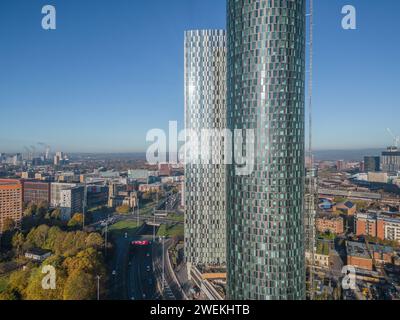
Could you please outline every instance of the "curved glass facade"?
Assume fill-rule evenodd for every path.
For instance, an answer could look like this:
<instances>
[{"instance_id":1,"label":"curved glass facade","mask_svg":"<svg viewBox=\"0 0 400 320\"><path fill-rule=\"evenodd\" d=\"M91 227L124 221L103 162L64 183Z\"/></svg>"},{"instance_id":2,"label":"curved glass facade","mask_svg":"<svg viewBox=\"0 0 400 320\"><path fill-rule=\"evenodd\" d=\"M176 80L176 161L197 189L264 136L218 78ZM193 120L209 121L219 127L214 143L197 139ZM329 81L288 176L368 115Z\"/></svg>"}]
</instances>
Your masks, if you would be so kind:
<instances>
[{"instance_id":1,"label":"curved glass facade","mask_svg":"<svg viewBox=\"0 0 400 320\"><path fill-rule=\"evenodd\" d=\"M221 162L207 162L199 159L185 164L185 254L187 263L197 265L222 265L226 263L226 166ZM226 36L224 30L194 30L185 32L185 128L194 131L199 139L203 129L209 129L220 131L226 127ZM209 155L221 160L224 151L223 142L217 134L210 137L210 146ZM207 152L202 144L199 156Z\"/></svg>"},{"instance_id":2,"label":"curved glass facade","mask_svg":"<svg viewBox=\"0 0 400 320\"><path fill-rule=\"evenodd\" d=\"M255 161L254 172L248 176L236 175L234 166L229 166L227 189L228 202L227 217L227 228L228 298L233 299L267 300L288 299L305 299L304 209L304 108L305 76L305 0L227 0L227 122L230 129L253 129L255 134Z\"/></svg>"}]
</instances>

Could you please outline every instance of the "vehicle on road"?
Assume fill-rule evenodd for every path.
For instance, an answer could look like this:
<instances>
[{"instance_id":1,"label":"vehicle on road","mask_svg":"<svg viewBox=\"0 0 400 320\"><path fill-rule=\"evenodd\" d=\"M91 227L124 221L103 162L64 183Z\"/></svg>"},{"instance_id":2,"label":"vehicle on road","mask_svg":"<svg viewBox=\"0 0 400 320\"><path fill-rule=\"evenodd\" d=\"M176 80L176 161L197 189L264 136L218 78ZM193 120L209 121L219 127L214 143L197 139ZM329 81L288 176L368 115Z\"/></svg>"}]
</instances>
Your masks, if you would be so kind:
<instances>
[{"instance_id":1,"label":"vehicle on road","mask_svg":"<svg viewBox=\"0 0 400 320\"><path fill-rule=\"evenodd\" d=\"M146 240L140 241L141 240L137 241L132 241L132 243L131 244L135 246L146 246L150 244L150 242Z\"/></svg>"},{"instance_id":2,"label":"vehicle on road","mask_svg":"<svg viewBox=\"0 0 400 320\"><path fill-rule=\"evenodd\" d=\"M147 272L150 272L151 270L150 266L147 266L146 269Z\"/></svg>"}]
</instances>

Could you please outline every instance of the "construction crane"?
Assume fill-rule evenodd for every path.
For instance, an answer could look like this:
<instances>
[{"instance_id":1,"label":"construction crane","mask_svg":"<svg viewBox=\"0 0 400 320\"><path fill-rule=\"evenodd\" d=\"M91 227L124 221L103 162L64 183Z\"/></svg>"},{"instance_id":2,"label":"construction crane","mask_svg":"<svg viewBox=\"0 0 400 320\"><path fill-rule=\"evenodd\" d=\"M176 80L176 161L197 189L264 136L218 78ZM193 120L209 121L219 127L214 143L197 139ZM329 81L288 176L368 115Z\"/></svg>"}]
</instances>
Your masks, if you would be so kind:
<instances>
[{"instance_id":1,"label":"construction crane","mask_svg":"<svg viewBox=\"0 0 400 320\"><path fill-rule=\"evenodd\" d=\"M393 147L394 145L397 149L399 147L400 143L400 136L395 136L390 128L387 128L387 132L392 136L394 142Z\"/></svg>"}]
</instances>

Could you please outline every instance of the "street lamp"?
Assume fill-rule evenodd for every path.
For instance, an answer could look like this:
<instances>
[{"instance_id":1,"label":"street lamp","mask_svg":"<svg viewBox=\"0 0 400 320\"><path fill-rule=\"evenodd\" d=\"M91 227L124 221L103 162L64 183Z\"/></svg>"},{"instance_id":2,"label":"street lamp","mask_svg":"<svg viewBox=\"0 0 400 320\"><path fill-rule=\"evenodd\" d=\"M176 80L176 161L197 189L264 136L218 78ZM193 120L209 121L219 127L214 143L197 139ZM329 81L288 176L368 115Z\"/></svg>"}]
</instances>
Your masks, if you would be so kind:
<instances>
[{"instance_id":1,"label":"street lamp","mask_svg":"<svg viewBox=\"0 0 400 320\"><path fill-rule=\"evenodd\" d=\"M104 247L105 253L105 259L107 256L107 252L108 236L108 227L109 219L110 215L108 213L108 217L106 222L105 235L105 249Z\"/></svg>"},{"instance_id":2,"label":"street lamp","mask_svg":"<svg viewBox=\"0 0 400 320\"><path fill-rule=\"evenodd\" d=\"M165 236L163 236L162 239L162 291L164 291L165 274Z\"/></svg>"},{"instance_id":3,"label":"street lamp","mask_svg":"<svg viewBox=\"0 0 400 320\"><path fill-rule=\"evenodd\" d=\"M96 276L97 280L97 300L100 300L100 280L101 276L99 275Z\"/></svg>"}]
</instances>

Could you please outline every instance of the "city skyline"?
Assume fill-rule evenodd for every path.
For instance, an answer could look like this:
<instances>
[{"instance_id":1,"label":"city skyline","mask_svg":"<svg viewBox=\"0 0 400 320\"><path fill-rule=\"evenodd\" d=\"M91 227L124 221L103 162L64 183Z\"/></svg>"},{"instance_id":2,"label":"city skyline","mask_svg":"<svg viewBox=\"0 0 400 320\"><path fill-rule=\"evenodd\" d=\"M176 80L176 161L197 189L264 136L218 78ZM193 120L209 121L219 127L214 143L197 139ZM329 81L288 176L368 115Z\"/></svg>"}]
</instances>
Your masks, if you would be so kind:
<instances>
[{"instance_id":1,"label":"city skyline","mask_svg":"<svg viewBox=\"0 0 400 320\"><path fill-rule=\"evenodd\" d=\"M167 4L161 1L157 5L119 1L115 8L99 0L95 10L86 2L71 1L67 2L55 1L58 23L55 32L40 29L41 7L33 2L14 1L0 4L0 27L0 37L6 39L7 46L0 52L2 72L0 82L6 93L0 97L1 117L10 120L0 128L0 152L24 152L24 147L44 141L55 149L70 152L144 152L149 145L145 140L147 131L154 128L167 128L169 120L177 120L179 127L183 128L183 51L182 42L184 30L204 28L225 29L225 0L186 1L176 0ZM399 98L395 88L399 66L396 62L398 43L385 40L395 37L397 23L393 17L400 4L392 0L381 1L379 6L371 6L359 0L352 1L357 10L357 30L341 30L341 9L345 2L340 0L332 2L316 2L315 6L314 125L314 149L341 149L384 148L393 142L385 128L392 128L396 135L396 120L400 115L395 103ZM163 37L157 37L157 30L163 30ZM177 24L168 24L172 15ZM164 53L161 59L158 54L161 49ZM18 121L25 121L21 127ZM111 23L103 23L107 18Z\"/></svg>"}]
</instances>

